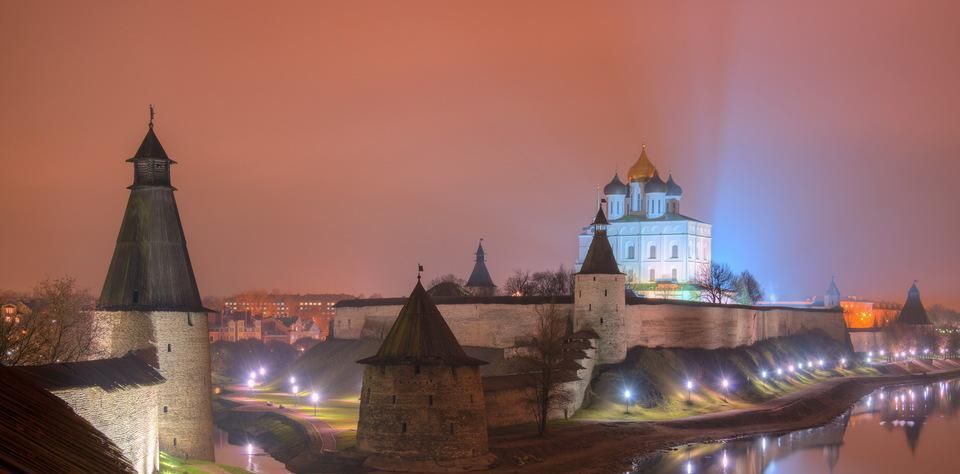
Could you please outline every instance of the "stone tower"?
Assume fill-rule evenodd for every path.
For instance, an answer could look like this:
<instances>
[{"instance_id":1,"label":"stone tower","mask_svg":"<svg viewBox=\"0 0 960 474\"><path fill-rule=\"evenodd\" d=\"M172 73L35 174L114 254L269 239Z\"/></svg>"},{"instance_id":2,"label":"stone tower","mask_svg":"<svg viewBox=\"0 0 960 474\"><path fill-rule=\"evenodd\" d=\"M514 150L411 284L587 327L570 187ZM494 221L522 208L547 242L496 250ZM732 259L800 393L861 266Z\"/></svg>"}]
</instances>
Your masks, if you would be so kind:
<instances>
[{"instance_id":1,"label":"stone tower","mask_svg":"<svg viewBox=\"0 0 960 474\"><path fill-rule=\"evenodd\" d=\"M151 107L151 120L147 133L134 157L128 160L134 167L134 179L114 252L98 303L97 317L104 328L97 338L98 347L108 356L118 356L135 349L147 349L157 357L153 362L166 380L159 389L159 448L177 456L193 459L214 460L210 358L207 320L207 310L203 307L190 261L170 178L170 166L175 162L168 157L154 132Z\"/></svg>"},{"instance_id":2,"label":"stone tower","mask_svg":"<svg viewBox=\"0 0 960 474\"><path fill-rule=\"evenodd\" d=\"M493 281L485 264L485 253L481 239L475 254L475 265L465 287L472 295L479 296L493 296L496 292L496 286Z\"/></svg>"},{"instance_id":3,"label":"stone tower","mask_svg":"<svg viewBox=\"0 0 960 474\"><path fill-rule=\"evenodd\" d=\"M833 276L826 292L824 296L824 308L840 308L841 295L835 280Z\"/></svg>"},{"instance_id":4,"label":"stone tower","mask_svg":"<svg viewBox=\"0 0 960 474\"><path fill-rule=\"evenodd\" d=\"M481 469L488 467L494 459L488 451L485 406L479 366L486 362L467 356L435 305L417 278L418 282L376 354L357 362L365 365L357 434L357 449L370 454L365 463L368 467L392 471L431 471Z\"/></svg>"},{"instance_id":5,"label":"stone tower","mask_svg":"<svg viewBox=\"0 0 960 474\"><path fill-rule=\"evenodd\" d=\"M575 276L574 319L574 330L593 329L600 337L597 349L597 363L616 363L625 359L627 349L625 333L625 275L620 271L606 234L607 219L601 206L592 224L594 235L580 270Z\"/></svg>"}]
</instances>

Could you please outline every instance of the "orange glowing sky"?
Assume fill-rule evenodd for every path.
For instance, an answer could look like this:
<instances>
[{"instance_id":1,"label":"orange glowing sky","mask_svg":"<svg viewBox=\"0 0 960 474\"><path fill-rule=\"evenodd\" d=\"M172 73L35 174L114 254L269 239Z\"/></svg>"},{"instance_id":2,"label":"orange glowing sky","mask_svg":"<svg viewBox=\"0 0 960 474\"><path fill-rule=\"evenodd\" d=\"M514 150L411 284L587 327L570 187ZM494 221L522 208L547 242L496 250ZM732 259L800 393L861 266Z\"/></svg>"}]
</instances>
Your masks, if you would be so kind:
<instances>
[{"instance_id":1,"label":"orange glowing sky","mask_svg":"<svg viewBox=\"0 0 960 474\"><path fill-rule=\"evenodd\" d=\"M499 283L515 268L536 269L574 263L577 231L593 216L595 187L632 163L644 142L659 169L672 172L685 191L683 213L714 223L714 259L752 270L781 299L821 293L834 273L844 293L902 301L912 279L919 279L924 300L960 306L957 192L960 161L960 3L951 1L655 2L100 2L0 0L0 262L0 288L29 289L42 277L70 274L98 293L109 262L132 174L127 163L146 130L147 103L157 104L157 133L176 165L173 180L201 292L220 296L251 287L399 295L410 290L418 261L430 276L452 272L467 276L477 239L484 236L492 274Z\"/></svg>"}]
</instances>

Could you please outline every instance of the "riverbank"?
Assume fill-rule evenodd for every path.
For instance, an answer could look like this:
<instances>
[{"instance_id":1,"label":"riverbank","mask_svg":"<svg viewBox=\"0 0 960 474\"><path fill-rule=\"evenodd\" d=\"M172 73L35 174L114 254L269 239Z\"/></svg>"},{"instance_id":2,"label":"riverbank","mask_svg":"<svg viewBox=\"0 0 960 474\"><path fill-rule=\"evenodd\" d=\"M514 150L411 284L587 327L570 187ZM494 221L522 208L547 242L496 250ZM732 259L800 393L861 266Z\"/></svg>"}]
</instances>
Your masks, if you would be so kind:
<instances>
[{"instance_id":1,"label":"riverbank","mask_svg":"<svg viewBox=\"0 0 960 474\"><path fill-rule=\"evenodd\" d=\"M537 473L574 471L587 473L622 472L631 470L639 459L654 452L684 444L803 429L823 425L840 415L851 405L874 390L884 386L930 382L943 379L960 377L960 361L926 360L891 364L884 367L886 375L856 376L827 380L751 407L664 421L648 422L577 420L557 424L548 438L534 437L529 428L516 428L509 430L497 430L490 435L490 449L499 458L493 472L524 472Z\"/></svg>"}]
</instances>

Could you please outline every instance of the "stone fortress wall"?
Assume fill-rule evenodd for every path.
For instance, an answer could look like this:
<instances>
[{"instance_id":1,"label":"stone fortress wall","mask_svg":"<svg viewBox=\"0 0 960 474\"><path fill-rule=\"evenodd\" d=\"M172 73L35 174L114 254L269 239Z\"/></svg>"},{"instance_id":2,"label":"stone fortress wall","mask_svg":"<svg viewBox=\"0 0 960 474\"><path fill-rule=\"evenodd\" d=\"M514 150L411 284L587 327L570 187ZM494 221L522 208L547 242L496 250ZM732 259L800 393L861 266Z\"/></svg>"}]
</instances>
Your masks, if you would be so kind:
<instances>
[{"instance_id":1,"label":"stone fortress wall","mask_svg":"<svg viewBox=\"0 0 960 474\"><path fill-rule=\"evenodd\" d=\"M158 370L167 380L157 387L157 397L138 402L138 409L153 413L158 419L159 448L181 458L213 460L213 430L211 398L212 389L210 359L203 356L209 354L209 337L206 314L201 312L125 311L97 311L94 316L99 320L97 336L94 343L101 358L121 357L129 351L156 348Z\"/></svg>"},{"instance_id":2,"label":"stone fortress wall","mask_svg":"<svg viewBox=\"0 0 960 474\"><path fill-rule=\"evenodd\" d=\"M631 298L626 300L623 330L620 334L627 348L638 346L712 349L749 345L766 339L805 333L818 328L842 343L848 340L841 310L796 308L768 306L719 305L705 303ZM434 301L461 345L504 349L513 347L518 338L529 337L535 330L539 312L550 302L546 298L502 297L481 298L477 297L447 298L435 296ZM340 339L383 338L401 309L404 299L347 300L337 305L332 331L333 337ZM569 296L555 298L557 309L571 317L574 309L573 299Z\"/></svg>"},{"instance_id":3,"label":"stone fortress wall","mask_svg":"<svg viewBox=\"0 0 960 474\"><path fill-rule=\"evenodd\" d=\"M159 424L157 407L158 403L158 395L161 385L147 385L134 388L128 388L106 391L99 387L85 387L50 391L66 402L79 415L85 419L117 445L139 474L151 474L160 471L159 459L160 449L158 443Z\"/></svg>"}]
</instances>

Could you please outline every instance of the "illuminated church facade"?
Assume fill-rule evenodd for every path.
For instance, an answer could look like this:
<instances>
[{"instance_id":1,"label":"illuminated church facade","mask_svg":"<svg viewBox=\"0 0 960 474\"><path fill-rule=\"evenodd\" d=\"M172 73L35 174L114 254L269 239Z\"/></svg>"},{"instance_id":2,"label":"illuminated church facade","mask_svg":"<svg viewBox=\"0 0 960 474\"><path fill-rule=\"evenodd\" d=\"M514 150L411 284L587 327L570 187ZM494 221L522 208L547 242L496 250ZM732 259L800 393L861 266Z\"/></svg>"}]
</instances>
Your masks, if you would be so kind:
<instances>
[{"instance_id":1,"label":"illuminated church facade","mask_svg":"<svg viewBox=\"0 0 960 474\"><path fill-rule=\"evenodd\" d=\"M607 230L608 238L621 271L626 275L626 285L639 295L652 298L695 299L697 294L692 285L701 273L710 268L712 253L712 225L681 214L680 207L683 191L670 174L665 182L648 156L645 145L638 159L628 171L626 183L622 182L618 174L604 188L607 215L610 224ZM579 251L575 269L580 270L593 236L591 229L587 226L579 235Z\"/></svg>"}]
</instances>

